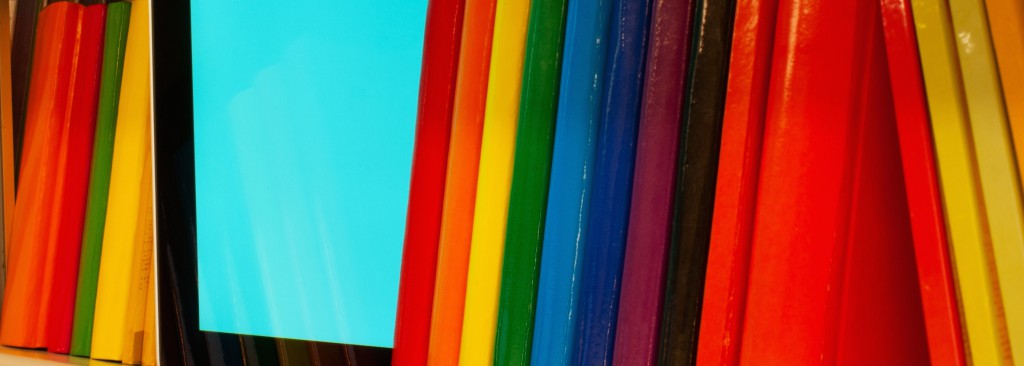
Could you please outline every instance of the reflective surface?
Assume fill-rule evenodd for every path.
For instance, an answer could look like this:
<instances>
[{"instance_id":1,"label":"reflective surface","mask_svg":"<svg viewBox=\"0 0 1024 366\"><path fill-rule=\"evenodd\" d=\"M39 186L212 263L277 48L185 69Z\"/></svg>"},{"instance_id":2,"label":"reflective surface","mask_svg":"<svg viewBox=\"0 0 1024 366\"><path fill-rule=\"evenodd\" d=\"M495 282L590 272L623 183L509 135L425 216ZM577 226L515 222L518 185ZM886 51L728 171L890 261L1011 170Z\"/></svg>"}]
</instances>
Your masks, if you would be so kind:
<instances>
[{"instance_id":1,"label":"reflective surface","mask_svg":"<svg viewBox=\"0 0 1024 366\"><path fill-rule=\"evenodd\" d=\"M416 115L426 0L352 2L312 1L296 7L265 1L193 2L191 10L195 131L196 213L197 223L200 324L201 330L389 347L392 341Z\"/></svg>"}]
</instances>

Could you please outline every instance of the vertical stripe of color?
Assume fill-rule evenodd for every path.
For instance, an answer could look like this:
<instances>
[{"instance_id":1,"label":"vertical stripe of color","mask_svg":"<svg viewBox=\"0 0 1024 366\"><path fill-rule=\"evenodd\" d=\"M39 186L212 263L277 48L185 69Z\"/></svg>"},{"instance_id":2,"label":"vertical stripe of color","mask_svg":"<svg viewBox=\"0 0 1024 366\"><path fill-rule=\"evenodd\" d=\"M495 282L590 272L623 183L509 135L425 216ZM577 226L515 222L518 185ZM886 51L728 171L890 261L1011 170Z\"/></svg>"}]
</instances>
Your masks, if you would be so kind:
<instances>
[{"instance_id":1,"label":"vertical stripe of color","mask_svg":"<svg viewBox=\"0 0 1024 366\"><path fill-rule=\"evenodd\" d=\"M931 127L917 47L917 41L909 0L883 0L881 4L891 86L895 109L906 192L914 242L917 270L931 362L935 365L961 366L966 364L964 345L946 227L944 219Z\"/></svg>"},{"instance_id":2,"label":"vertical stripe of color","mask_svg":"<svg viewBox=\"0 0 1024 366\"><path fill-rule=\"evenodd\" d=\"M1015 148L1018 170L1024 170L1024 2L1016 0L985 0L985 4L992 38L998 63L1003 95L1005 100Z\"/></svg>"},{"instance_id":3,"label":"vertical stripe of color","mask_svg":"<svg viewBox=\"0 0 1024 366\"><path fill-rule=\"evenodd\" d=\"M689 65L693 10L693 0L658 0L653 4L649 46L640 121L629 223L614 358L616 365L653 365L656 360L667 253L670 237L678 148L683 111L683 100Z\"/></svg>"},{"instance_id":4,"label":"vertical stripe of color","mask_svg":"<svg viewBox=\"0 0 1024 366\"><path fill-rule=\"evenodd\" d=\"M697 356L698 363L713 365L739 365L744 310L746 302L750 260L751 241L758 186L772 50L778 1L774 0L737 1L722 136L712 227Z\"/></svg>"},{"instance_id":5,"label":"vertical stripe of color","mask_svg":"<svg viewBox=\"0 0 1024 366\"><path fill-rule=\"evenodd\" d=\"M760 181L751 254L748 297L744 316L741 364L915 364L928 363L919 291L914 276L910 228L899 155L878 2L784 0L780 2L766 117ZM877 330L877 324L886 324L884 333Z\"/></svg>"},{"instance_id":6,"label":"vertical stripe of color","mask_svg":"<svg viewBox=\"0 0 1024 366\"><path fill-rule=\"evenodd\" d=\"M1007 337L1010 353L1021 362L1024 358L1024 210L1019 173L1015 174L1016 164L1011 133L991 37L983 0L951 0L949 4L954 28L958 38L957 46L964 88L985 209L988 215L991 239L1007 330Z\"/></svg>"},{"instance_id":7,"label":"vertical stripe of color","mask_svg":"<svg viewBox=\"0 0 1024 366\"><path fill-rule=\"evenodd\" d=\"M615 336L615 330L629 213L636 142L643 83L650 0L616 0L614 7L609 37L611 41L605 69L606 80L601 121L599 126L592 195L587 227L587 241L583 251L582 285L578 310L580 314L574 365L611 365Z\"/></svg>"},{"instance_id":8,"label":"vertical stripe of color","mask_svg":"<svg viewBox=\"0 0 1024 366\"><path fill-rule=\"evenodd\" d=\"M76 293L70 353L77 356L86 356L90 354L96 291L105 221L111 168L124 58L131 8L131 2L117 2L109 4L105 31L103 56L97 114L89 179L89 184L84 223Z\"/></svg>"},{"instance_id":9,"label":"vertical stripe of color","mask_svg":"<svg viewBox=\"0 0 1024 366\"><path fill-rule=\"evenodd\" d=\"M735 0L695 0L695 12L702 15L694 20L693 45L686 96L678 162L672 240L670 245L661 334L660 359L669 364L695 364L697 355L697 341L711 232L711 223L726 93L733 18Z\"/></svg>"},{"instance_id":10,"label":"vertical stripe of color","mask_svg":"<svg viewBox=\"0 0 1024 366\"><path fill-rule=\"evenodd\" d=\"M44 335L46 344L50 342L50 317L53 313L53 305L63 305L62 301L53 297L62 295L66 292L57 289L61 287L60 278L66 276L68 272L58 270L58 265L64 264L66 253L60 253L66 247L61 241L64 222L77 214L66 211L70 207L64 203L75 200L68 197L69 190L65 189L69 182L77 179L70 175L78 170L68 167L68 156L71 149L70 145L78 139L69 138L68 134L74 132L72 125L75 105L76 81L80 74L82 31L82 22L85 12L85 6L70 5L74 19L70 30L72 38L62 45L70 54L64 61L70 70L67 76L67 91L62 91L62 97L52 102L62 104L66 114L58 116L60 132L51 140L44 143L59 145L58 154L54 157L56 163L53 178L52 196L47 198L50 211L46 214L51 215L46 243L22 242L16 245L40 245L46 248L45 263L40 291L41 316L35 320L37 329Z\"/></svg>"},{"instance_id":11,"label":"vertical stripe of color","mask_svg":"<svg viewBox=\"0 0 1024 366\"><path fill-rule=\"evenodd\" d=\"M6 268L8 247L11 242L11 235L13 231L13 225L15 198L15 183L14 136L14 123L12 101L12 56L13 52L10 25L14 24L13 13L0 10L0 27L8 26L7 30L0 28L0 98L0 152L0 194L0 210L2 214L0 221L3 226L2 243L0 257L2 261L0 277L0 281L6 282ZM2 302L2 287L0 287L0 302Z\"/></svg>"},{"instance_id":12,"label":"vertical stripe of color","mask_svg":"<svg viewBox=\"0 0 1024 366\"><path fill-rule=\"evenodd\" d=\"M427 357L439 238L454 98L464 0L430 0L427 9L420 81L419 108L417 118L404 245L403 249L394 340L393 365L400 366L425 364Z\"/></svg>"},{"instance_id":13,"label":"vertical stripe of color","mask_svg":"<svg viewBox=\"0 0 1024 366\"><path fill-rule=\"evenodd\" d=\"M138 211L140 201L144 196L141 184L150 154L151 133L150 82L149 0L134 0L132 4L132 17L125 54L122 89L118 106L117 127L111 171L110 184L105 223L97 288L91 351L90 357L105 360L120 360L125 342L125 330L129 323L128 316L138 305L130 302L137 246L145 245L136 241L136 232L140 226Z\"/></svg>"},{"instance_id":14,"label":"vertical stripe of color","mask_svg":"<svg viewBox=\"0 0 1024 366\"><path fill-rule=\"evenodd\" d=\"M19 0L15 9L14 20L14 28L11 34L11 94L13 121L13 139L15 179L15 183L19 182L21 157L24 152L24 139L28 137L26 133L29 90L35 53L34 46L39 42L35 39L40 36L37 32L40 12L47 1L41 0Z\"/></svg>"},{"instance_id":15,"label":"vertical stripe of color","mask_svg":"<svg viewBox=\"0 0 1024 366\"><path fill-rule=\"evenodd\" d=\"M501 279L501 274L510 190L513 172L516 133L523 73L523 64L530 7L529 0L498 0L496 7L492 53L488 85L474 216L462 335L468 335L462 338L460 350L460 365L484 365L493 362L495 336Z\"/></svg>"},{"instance_id":16,"label":"vertical stripe of color","mask_svg":"<svg viewBox=\"0 0 1024 366\"><path fill-rule=\"evenodd\" d=\"M1008 364L1009 354L1001 345L1000 334L1005 334L1005 325L998 315L1002 310L995 294L997 290L995 271L990 265L994 260L989 233L989 219L986 215L979 182L978 163L972 141L963 83L958 65L957 38L951 23L948 4L944 1L913 0L911 4L917 32L918 45L931 120L942 195L958 286L965 342L969 344L969 355L971 363L989 365Z\"/></svg>"},{"instance_id":17,"label":"vertical stripe of color","mask_svg":"<svg viewBox=\"0 0 1024 366\"><path fill-rule=\"evenodd\" d=\"M529 365L530 360L540 257L557 107L564 27L567 0L535 0L531 2L530 18L523 72L521 103L517 131L515 159L510 197L500 299L496 334L494 363L498 365Z\"/></svg>"},{"instance_id":18,"label":"vertical stripe of color","mask_svg":"<svg viewBox=\"0 0 1024 366\"><path fill-rule=\"evenodd\" d=\"M147 288L147 302L144 317L144 322L143 333L141 337L143 341L141 363L144 366L155 366L157 362L156 352L157 344L156 321L157 314L155 309L156 305L155 280L155 273L156 264L150 266L149 281ZM151 219L150 225L153 224Z\"/></svg>"},{"instance_id":19,"label":"vertical stripe of color","mask_svg":"<svg viewBox=\"0 0 1024 366\"><path fill-rule=\"evenodd\" d=\"M107 4L85 6L79 36L77 64L73 73L69 109L69 119L64 133L67 149L62 151L60 158L65 171L63 184L59 188L63 213L54 238L56 242L54 284L52 290L48 328L48 351L67 354L70 350L77 281L79 273L80 254L88 191L90 169L95 131L99 86L102 64L104 32L106 22Z\"/></svg>"},{"instance_id":20,"label":"vertical stripe of color","mask_svg":"<svg viewBox=\"0 0 1024 366\"><path fill-rule=\"evenodd\" d=\"M454 110L441 227L427 363L431 365L458 365L473 222L482 133L487 94L488 74L490 67L495 6L496 0L466 0L465 7L455 94Z\"/></svg>"},{"instance_id":21,"label":"vertical stripe of color","mask_svg":"<svg viewBox=\"0 0 1024 366\"><path fill-rule=\"evenodd\" d=\"M581 271L580 258L586 240L586 226L590 203L597 129L601 117L600 110L605 74L604 70L607 53L609 19L612 9L613 0L569 1L567 15L559 98L541 259L531 361L537 365L569 366L574 345Z\"/></svg>"},{"instance_id":22,"label":"vertical stripe of color","mask_svg":"<svg viewBox=\"0 0 1024 366\"><path fill-rule=\"evenodd\" d=\"M145 338L146 308L148 301L148 287L153 260L153 218L154 212L153 208L152 157L151 147L147 147L142 173L142 180L140 186L140 193L137 211L137 225L134 235L134 241L135 245L131 254L132 262L129 274L129 287L127 299L127 308L124 314L123 344L121 350L121 363L135 365L141 364Z\"/></svg>"},{"instance_id":23,"label":"vertical stripe of color","mask_svg":"<svg viewBox=\"0 0 1024 366\"><path fill-rule=\"evenodd\" d=\"M26 114L24 153L21 158L21 189L17 190L13 233L8 255L7 279L0 328L0 343L10 346L33 348L45 347L47 339L45 330L49 292L47 268L52 268L52 261L48 261L50 226L54 222L52 212L58 172L57 164L63 124L66 116L67 98L70 88L70 76L73 65L75 40L82 10L82 5L64 2L50 5L40 13L31 78L33 87L28 98Z\"/></svg>"}]
</instances>

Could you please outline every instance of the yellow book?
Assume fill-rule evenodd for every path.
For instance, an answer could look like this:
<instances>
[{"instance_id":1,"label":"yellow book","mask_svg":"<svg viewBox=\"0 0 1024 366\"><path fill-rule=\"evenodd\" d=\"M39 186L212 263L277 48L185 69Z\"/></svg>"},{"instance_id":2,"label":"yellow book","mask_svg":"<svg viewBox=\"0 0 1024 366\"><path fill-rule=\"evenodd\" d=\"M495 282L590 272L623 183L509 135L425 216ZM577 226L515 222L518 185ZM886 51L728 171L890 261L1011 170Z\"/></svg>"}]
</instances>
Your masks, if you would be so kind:
<instances>
[{"instance_id":1,"label":"yellow book","mask_svg":"<svg viewBox=\"0 0 1024 366\"><path fill-rule=\"evenodd\" d=\"M147 150L146 159L144 163L140 198L138 206L138 225L135 236L135 244L130 275L132 282L129 290L128 305L125 315L124 343L121 361L126 364L140 364L142 359L144 340L145 317L148 304L150 277L152 265L153 241L153 215L152 172L149 148Z\"/></svg>"},{"instance_id":2,"label":"yellow book","mask_svg":"<svg viewBox=\"0 0 1024 366\"><path fill-rule=\"evenodd\" d=\"M1024 1L1016 0L986 0L987 13L999 68L999 73L1002 81L1003 95L1006 102L1008 116L1013 134L1016 151L1018 169L1024 172Z\"/></svg>"},{"instance_id":3,"label":"yellow book","mask_svg":"<svg viewBox=\"0 0 1024 366\"><path fill-rule=\"evenodd\" d=\"M144 340L142 359L142 366L156 366L156 349L157 335L155 326L156 320L156 313L155 309L156 305L155 282L155 265L150 267L150 271L147 301L145 313Z\"/></svg>"},{"instance_id":4,"label":"yellow book","mask_svg":"<svg viewBox=\"0 0 1024 366\"><path fill-rule=\"evenodd\" d=\"M11 75L11 45L10 28L12 11L5 7L0 7L0 51L0 186L0 222L3 226L0 236L0 301L2 301L2 288L5 278L7 254L11 236L14 214L14 172L13 129Z\"/></svg>"},{"instance_id":5,"label":"yellow book","mask_svg":"<svg viewBox=\"0 0 1024 366\"><path fill-rule=\"evenodd\" d=\"M959 39L957 43L961 71L978 164L985 207L988 217L999 286L1011 354L1022 359L1018 362L1024 363L1024 210L1022 206L1020 184L1010 131L983 0L950 0L950 7L954 29Z\"/></svg>"},{"instance_id":6,"label":"yellow book","mask_svg":"<svg viewBox=\"0 0 1024 366\"><path fill-rule=\"evenodd\" d=\"M93 327L91 356L98 359L111 360L120 360L125 342L125 334L130 306L131 288L136 282L132 275L133 259L137 245L136 231L139 226L139 203L143 196L142 187L147 151L150 141L150 114L149 33L148 0L134 0L133 4L126 49L117 121L117 132L115 137L106 220L105 224Z\"/></svg>"},{"instance_id":7,"label":"yellow book","mask_svg":"<svg viewBox=\"0 0 1024 366\"><path fill-rule=\"evenodd\" d=\"M459 358L462 365L486 365L492 362L500 289L502 261L506 231L507 211L512 177L524 55L530 4L530 0L498 0L496 6L491 61L482 140L467 284L461 346Z\"/></svg>"},{"instance_id":8,"label":"yellow book","mask_svg":"<svg viewBox=\"0 0 1024 366\"><path fill-rule=\"evenodd\" d=\"M979 167L958 61L957 40L950 19L949 9L945 0L912 0L912 8L917 30L918 43L931 118L946 218L948 226L966 337L973 365L991 365L1010 364L1010 355L1004 347L1005 333L1001 303L997 301L997 289L993 261L992 239L989 235L989 223L984 206Z\"/></svg>"}]
</instances>

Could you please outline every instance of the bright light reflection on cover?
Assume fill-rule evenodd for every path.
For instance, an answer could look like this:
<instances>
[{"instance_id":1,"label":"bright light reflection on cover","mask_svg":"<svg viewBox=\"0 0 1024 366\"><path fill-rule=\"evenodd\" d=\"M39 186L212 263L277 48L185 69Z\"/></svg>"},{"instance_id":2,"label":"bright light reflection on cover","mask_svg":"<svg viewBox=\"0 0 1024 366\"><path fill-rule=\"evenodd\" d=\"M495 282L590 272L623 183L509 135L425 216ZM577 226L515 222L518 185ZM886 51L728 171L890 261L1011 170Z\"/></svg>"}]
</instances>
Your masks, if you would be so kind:
<instances>
[{"instance_id":1,"label":"bright light reflection on cover","mask_svg":"<svg viewBox=\"0 0 1024 366\"><path fill-rule=\"evenodd\" d=\"M392 343L415 123L424 26L427 0L315 0L298 3L261 0L203 0L191 2L195 123L195 152L200 324L201 330L389 347Z\"/></svg>"}]
</instances>

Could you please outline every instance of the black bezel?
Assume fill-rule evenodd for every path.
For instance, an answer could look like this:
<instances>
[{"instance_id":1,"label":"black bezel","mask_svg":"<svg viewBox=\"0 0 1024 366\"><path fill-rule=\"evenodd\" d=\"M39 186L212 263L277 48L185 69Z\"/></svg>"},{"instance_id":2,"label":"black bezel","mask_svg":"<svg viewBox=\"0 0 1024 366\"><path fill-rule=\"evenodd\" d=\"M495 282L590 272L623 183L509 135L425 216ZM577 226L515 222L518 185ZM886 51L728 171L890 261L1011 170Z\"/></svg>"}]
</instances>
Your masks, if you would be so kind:
<instances>
[{"instance_id":1,"label":"black bezel","mask_svg":"<svg viewBox=\"0 0 1024 366\"><path fill-rule=\"evenodd\" d=\"M159 332L158 347L161 364L178 365L207 364L209 351L202 332L198 328L198 314L195 219L192 85L191 80L191 51L190 8L188 0L152 0L150 11L152 34L152 76L155 177L156 223L155 257L157 265L157 292L158 304L157 321Z\"/></svg>"},{"instance_id":2,"label":"black bezel","mask_svg":"<svg viewBox=\"0 0 1024 366\"><path fill-rule=\"evenodd\" d=\"M165 365L211 365L276 364L280 339L203 331L199 331L195 183L194 124L190 11L190 0L151 0L150 9L152 57L153 126L154 138L156 220L155 227L155 259L157 267L156 287L158 302L157 313L159 362ZM314 365L374 365L390 363L391 349L312 342L307 342Z\"/></svg>"},{"instance_id":3,"label":"black bezel","mask_svg":"<svg viewBox=\"0 0 1024 366\"><path fill-rule=\"evenodd\" d=\"M189 0L151 0L150 9L152 55L151 59L152 75L155 177L156 221L155 259L157 264L157 291L158 357L161 365L242 365L277 355L273 339L199 331L195 204L191 51L190 5Z\"/></svg>"}]
</instances>

